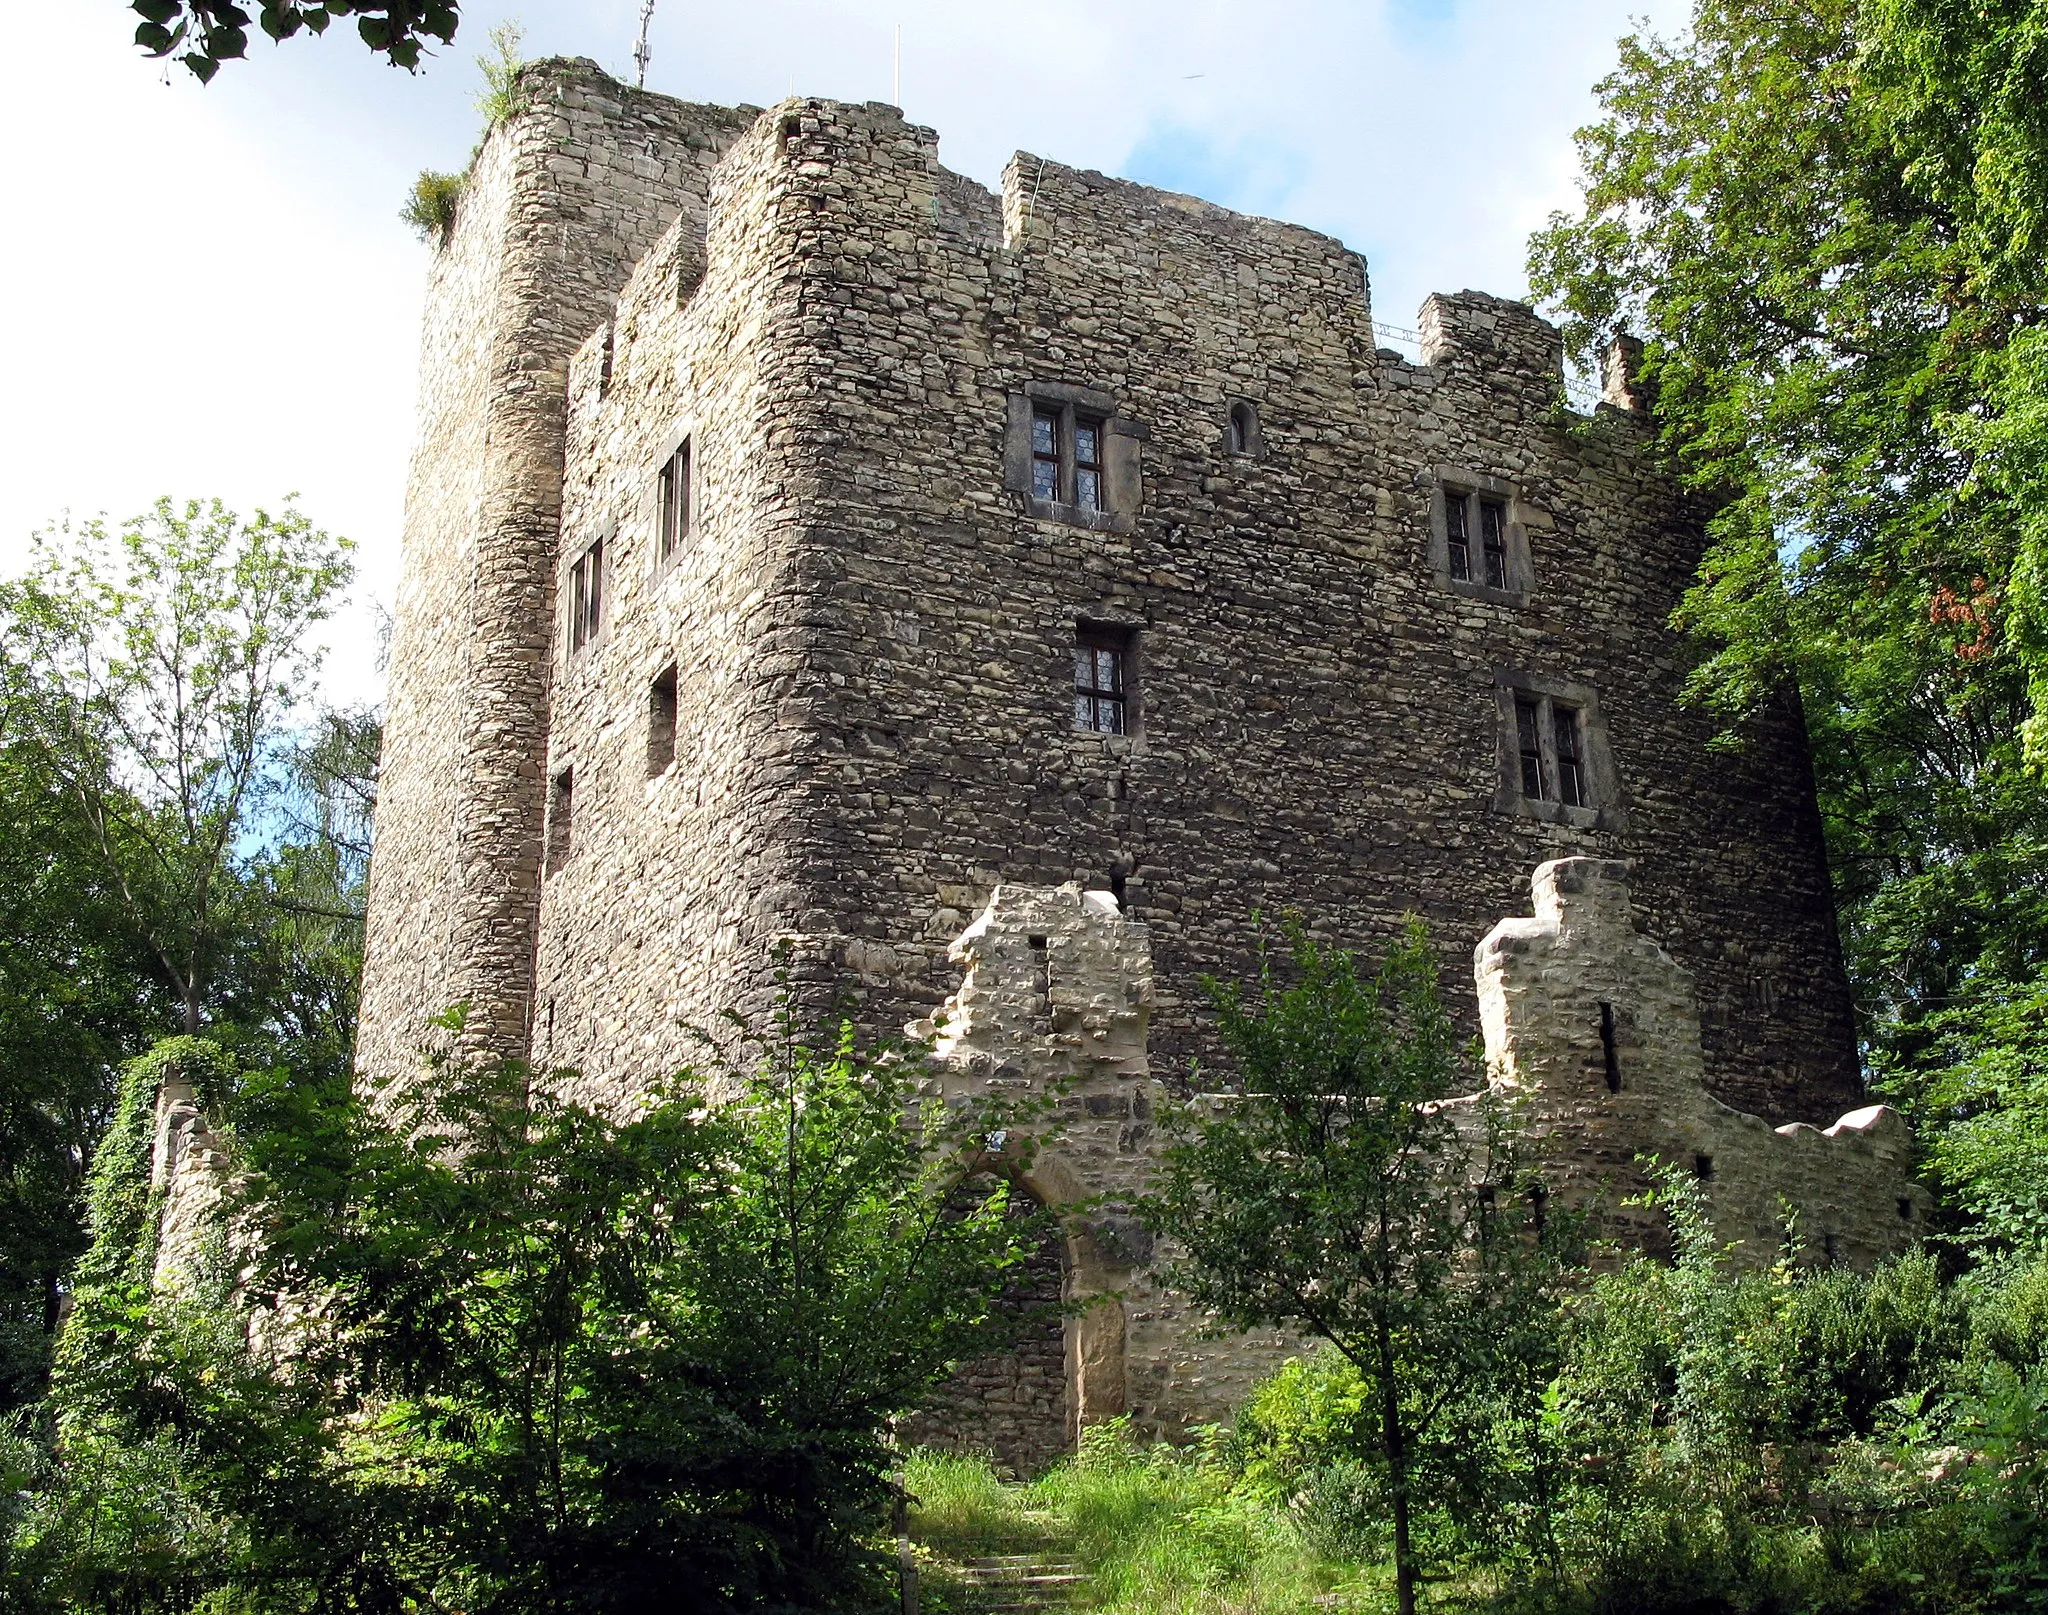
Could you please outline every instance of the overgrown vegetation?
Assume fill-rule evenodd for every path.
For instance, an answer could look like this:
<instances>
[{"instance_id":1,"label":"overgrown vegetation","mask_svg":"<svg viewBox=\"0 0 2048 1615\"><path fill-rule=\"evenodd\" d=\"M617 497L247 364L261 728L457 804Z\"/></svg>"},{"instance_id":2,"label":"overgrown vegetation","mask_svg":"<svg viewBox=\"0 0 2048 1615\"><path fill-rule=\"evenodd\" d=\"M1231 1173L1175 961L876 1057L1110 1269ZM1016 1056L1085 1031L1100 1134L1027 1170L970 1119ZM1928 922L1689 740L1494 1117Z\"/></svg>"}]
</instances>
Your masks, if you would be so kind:
<instances>
[{"instance_id":1,"label":"overgrown vegetation","mask_svg":"<svg viewBox=\"0 0 2048 1615\"><path fill-rule=\"evenodd\" d=\"M175 1029L205 1035L250 1063L280 1065L318 1081L346 1070L353 1037L362 898L379 732L374 713L324 711L308 700L320 660L312 639L348 578L347 549L291 508L244 518L215 503L166 501L118 526L95 520L41 534L25 575L0 585L0 1044L0 1097L11 1119L0 1153L0 1412L41 1390L70 1267L84 1249L85 1170L116 1106L117 1068Z\"/></svg>"},{"instance_id":2,"label":"overgrown vegetation","mask_svg":"<svg viewBox=\"0 0 2048 1615\"><path fill-rule=\"evenodd\" d=\"M474 58L484 83L473 102L483 128L463 170L457 174L423 169L417 177L400 216L424 241L437 246L446 241L486 140L497 127L523 111L524 99L519 82L522 30L516 22L506 21L490 30L491 53Z\"/></svg>"},{"instance_id":3,"label":"overgrown vegetation","mask_svg":"<svg viewBox=\"0 0 2048 1615\"><path fill-rule=\"evenodd\" d=\"M1001 1329L997 1297L1041 1234L978 1169L986 1137L1034 1118L1011 1107L919 1105L915 1050L863 1050L844 1027L806 1038L788 1020L616 1118L560 1096L573 1074L453 1063L401 1091L356 1095L344 1073L323 1082L233 1066L203 1040L180 1039L128 1068L120 1110L94 1165L93 1236L38 1439L19 1446L8 1607L24 1610L343 1610L856 1609L886 1605L894 1587L878 1541L894 1507L886 1420ZM156 1239L149 1150L157 1078L169 1066L200 1086L211 1114L233 1120L244 1170L242 1240L179 1290L151 1292Z\"/></svg>"},{"instance_id":4,"label":"overgrown vegetation","mask_svg":"<svg viewBox=\"0 0 2048 1615\"><path fill-rule=\"evenodd\" d=\"M1293 1326L1320 1338L1348 1365L1362 1407L1350 1427L1350 1455L1386 1503L1400 1612L1412 1615L1422 1570L1411 1517L1438 1495L1484 1493L1469 1426L1546 1370L1541 1321L1564 1272L1558 1237L1563 1221L1536 1226L1530 1197L1541 1189L1520 1157L1514 1114L1481 1082L1438 997L1439 956L1413 921L1368 982L1347 952L1318 945L1297 921L1289 922L1287 970L1266 953L1255 999L1216 982L1208 983L1236 1092L1214 1115L1183 1109L1173 1116L1158 1189L1142 1206L1147 1222L1183 1252L1166 1277L1227 1324Z\"/></svg>"},{"instance_id":5,"label":"overgrown vegetation","mask_svg":"<svg viewBox=\"0 0 2048 1615\"><path fill-rule=\"evenodd\" d=\"M1988 1271L1961 1285L1944 1283L1932 1258L1909 1256L1866 1276L1787 1267L1736 1277L1721 1270L1687 1184L1668 1186L1681 1254L1675 1265L1642 1259L1597 1280L1555 1315L1556 1372L1525 1401L1503 1400L1466 1437L1487 1454L1488 1486L1472 1499L1437 1498L1413 1520L1430 1607L1499 1614L1747 1611L1953 1615L2040 1609L2048 1587L2048 1262ZM1184 1450L1144 1446L1118 1425L1088 1431L1077 1459L1030 1485L1004 1484L982 1459L917 1453L905 1473L919 1504L910 1522L942 1605L972 1607L954 1564L990 1552L1069 1556L1090 1575L1084 1607L1128 1615L1304 1615L1314 1607L1397 1608L1385 1480L1370 1464L1375 1418L1371 1387L1342 1355L1326 1349L1268 1381L1234 1423Z\"/></svg>"}]
</instances>

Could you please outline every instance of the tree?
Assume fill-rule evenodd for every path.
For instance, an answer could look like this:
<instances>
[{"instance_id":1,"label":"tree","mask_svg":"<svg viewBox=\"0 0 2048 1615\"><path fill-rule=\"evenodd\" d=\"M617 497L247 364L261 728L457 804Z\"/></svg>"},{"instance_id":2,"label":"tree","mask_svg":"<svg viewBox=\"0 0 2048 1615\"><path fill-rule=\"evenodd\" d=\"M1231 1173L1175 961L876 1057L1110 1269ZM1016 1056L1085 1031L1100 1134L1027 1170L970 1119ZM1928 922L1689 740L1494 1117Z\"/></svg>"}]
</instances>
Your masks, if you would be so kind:
<instances>
[{"instance_id":1,"label":"tree","mask_svg":"<svg viewBox=\"0 0 2048 1615\"><path fill-rule=\"evenodd\" d=\"M0 1414L40 1394L59 1320L64 1277L85 1246L80 1209L86 1166L114 1104L116 1067L159 1032L175 1008L63 788L38 770L27 747L0 745L0 1109L9 1119L0 1136L0 1390Z\"/></svg>"},{"instance_id":2,"label":"tree","mask_svg":"<svg viewBox=\"0 0 2048 1615\"><path fill-rule=\"evenodd\" d=\"M374 52L384 54L392 65L415 69L429 40L452 44L459 22L459 0L257 0L255 23L278 43L303 31L320 35L334 18L356 15L358 37ZM223 62L244 57L252 19L248 10L230 0L131 0L130 8L140 17L134 40L150 57L163 58L182 51L178 58L202 83L211 81Z\"/></svg>"},{"instance_id":3,"label":"tree","mask_svg":"<svg viewBox=\"0 0 2048 1615\"><path fill-rule=\"evenodd\" d=\"M1464 1400L1493 1393L1543 1357L1545 1292L1558 1270L1555 1237L1539 1237L1530 1210L1538 1187L1516 1163L1511 1116L1484 1094L1472 1095L1468 1062L1437 996L1438 960L1419 924L1411 922L1371 981L1360 981L1351 955L1316 944L1296 922L1288 928L1293 981L1283 986L1266 958L1254 1000L1210 982L1223 1044L1235 1066L1235 1092L1212 1113L1181 1111L1144 1219L1181 1246L1169 1279L1230 1325L1297 1325L1326 1342L1355 1368L1366 1389L1368 1458L1379 1470L1390 1512L1400 1610L1412 1615L1419 1576L1413 1518L1449 1414Z\"/></svg>"},{"instance_id":4,"label":"tree","mask_svg":"<svg viewBox=\"0 0 2048 1615\"><path fill-rule=\"evenodd\" d=\"M1719 711L1737 745L1750 712L1795 691L1808 719L1852 982L1875 1080L1933 1132L1950 1119L1933 1097L1951 1040L1942 1017L2027 999L2048 960L2048 806L2037 731L2048 705L2048 636L2040 582L2048 549L2048 259L2048 9L2035 0L1957 6L1948 0L1698 0L1690 34L1674 41L1632 35L1600 91L1605 117L1579 134L1584 204L1532 240L1531 283L1563 311L1568 339L1583 357L1623 325L1641 332L1664 450L1710 509L1712 545L1680 615L1702 655L1690 694Z\"/></svg>"},{"instance_id":5,"label":"tree","mask_svg":"<svg viewBox=\"0 0 2048 1615\"><path fill-rule=\"evenodd\" d=\"M241 1071L225 1099L249 1178L242 1216L255 1247L222 1264L209 1307L148 1294L147 1093L136 1081L95 1173L96 1232L55 1398L65 1439L35 1485L16 1578L29 1608L182 1608L210 1593L223 1607L452 1608L475 1611L881 1607L895 1590L873 1540L894 1506L887 1424L957 1363L998 1345L1005 1282L1040 1237L986 1178L988 1133L1031 1118L1007 1108L921 1102L919 1050L861 1048L844 1026L803 1036L785 1015L769 1035L737 1043L696 1076L612 1109L578 1103L576 1073L449 1061L426 1080L364 1096L348 1080ZM275 1364L242 1343L237 1308L254 1304L259 1338L290 1342ZM171 1053L218 1072L222 1058L187 1038Z\"/></svg>"},{"instance_id":6,"label":"tree","mask_svg":"<svg viewBox=\"0 0 2048 1615\"><path fill-rule=\"evenodd\" d=\"M308 638L350 576L346 541L332 539L292 508L244 521L215 501L176 508L167 499L112 532L99 520L40 536L29 574L0 587L0 697L9 731L71 801L127 917L177 997L185 1033L201 1029L216 976L249 896L242 874L256 810L275 796L280 730L310 687L320 657Z\"/></svg>"}]
</instances>

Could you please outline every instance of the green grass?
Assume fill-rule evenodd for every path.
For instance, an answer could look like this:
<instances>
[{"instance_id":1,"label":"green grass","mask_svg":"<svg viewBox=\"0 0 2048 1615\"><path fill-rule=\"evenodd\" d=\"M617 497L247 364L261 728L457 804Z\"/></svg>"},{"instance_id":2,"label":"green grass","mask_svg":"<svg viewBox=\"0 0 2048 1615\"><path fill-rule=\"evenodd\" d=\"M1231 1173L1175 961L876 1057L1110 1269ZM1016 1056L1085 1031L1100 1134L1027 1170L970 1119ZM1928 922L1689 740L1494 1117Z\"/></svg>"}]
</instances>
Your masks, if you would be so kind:
<instances>
[{"instance_id":1,"label":"green grass","mask_svg":"<svg viewBox=\"0 0 2048 1615\"><path fill-rule=\"evenodd\" d=\"M1079 1454L1028 1485L1003 1483L983 1459L920 1451L908 1459L906 1481L918 1501L909 1525L914 1539L940 1561L1003 1553L1039 1553L1071 1559L1091 1577L1073 1607L1109 1615L1303 1615L1331 1608L1317 1597L1338 1589L1344 1611L1376 1610L1392 1603L1378 1570L1326 1557L1306 1541L1282 1501L1238 1491L1227 1468L1197 1451L1136 1447L1120 1426L1088 1431ZM935 1578L939 1606L948 1604L942 1562Z\"/></svg>"}]
</instances>

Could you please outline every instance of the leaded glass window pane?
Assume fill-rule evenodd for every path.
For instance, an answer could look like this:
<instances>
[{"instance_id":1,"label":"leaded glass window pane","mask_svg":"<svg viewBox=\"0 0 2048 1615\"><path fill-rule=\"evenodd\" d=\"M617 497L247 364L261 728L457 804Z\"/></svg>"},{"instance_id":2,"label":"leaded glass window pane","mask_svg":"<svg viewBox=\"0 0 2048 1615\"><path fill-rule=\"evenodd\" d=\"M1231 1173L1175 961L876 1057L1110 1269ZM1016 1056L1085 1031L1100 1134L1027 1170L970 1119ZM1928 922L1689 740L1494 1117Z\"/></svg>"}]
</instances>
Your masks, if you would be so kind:
<instances>
[{"instance_id":1,"label":"leaded glass window pane","mask_svg":"<svg viewBox=\"0 0 2048 1615\"><path fill-rule=\"evenodd\" d=\"M1032 446L1033 454L1057 457L1057 434L1058 422L1056 417L1043 413L1034 414Z\"/></svg>"},{"instance_id":2,"label":"leaded glass window pane","mask_svg":"<svg viewBox=\"0 0 2048 1615\"><path fill-rule=\"evenodd\" d=\"M1560 801L1575 807L1585 805L1583 770L1581 758L1579 714L1574 708L1555 703L1553 709Z\"/></svg>"},{"instance_id":3,"label":"leaded glass window pane","mask_svg":"<svg viewBox=\"0 0 2048 1615\"><path fill-rule=\"evenodd\" d=\"M1540 714L1538 702L1532 697L1517 695L1515 705L1522 795L1531 800L1547 800L1540 742Z\"/></svg>"},{"instance_id":4,"label":"leaded glass window pane","mask_svg":"<svg viewBox=\"0 0 2048 1615\"><path fill-rule=\"evenodd\" d=\"M1100 474L1097 470L1083 467L1076 470L1076 505L1085 510L1101 510L1100 485Z\"/></svg>"},{"instance_id":5,"label":"leaded glass window pane","mask_svg":"<svg viewBox=\"0 0 2048 1615\"><path fill-rule=\"evenodd\" d=\"M1032 471L1032 493L1034 498L1050 501L1058 500L1058 464L1054 460L1034 459Z\"/></svg>"},{"instance_id":6,"label":"leaded glass window pane","mask_svg":"<svg viewBox=\"0 0 2048 1615\"><path fill-rule=\"evenodd\" d=\"M1498 502L1484 499L1479 506L1481 522L1481 535L1487 585L1503 589L1507 587L1504 536L1504 506Z\"/></svg>"},{"instance_id":7,"label":"leaded glass window pane","mask_svg":"<svg viewBox=\"0 0 2048 1615\"><path fill-rule=\"evenodd\" d=\"M1446 491L1445 496L1445 515L1450 576L1456 581L1471 581L1471 568L1466 495L1455 491Z\"/></svg>"}]
</instances>

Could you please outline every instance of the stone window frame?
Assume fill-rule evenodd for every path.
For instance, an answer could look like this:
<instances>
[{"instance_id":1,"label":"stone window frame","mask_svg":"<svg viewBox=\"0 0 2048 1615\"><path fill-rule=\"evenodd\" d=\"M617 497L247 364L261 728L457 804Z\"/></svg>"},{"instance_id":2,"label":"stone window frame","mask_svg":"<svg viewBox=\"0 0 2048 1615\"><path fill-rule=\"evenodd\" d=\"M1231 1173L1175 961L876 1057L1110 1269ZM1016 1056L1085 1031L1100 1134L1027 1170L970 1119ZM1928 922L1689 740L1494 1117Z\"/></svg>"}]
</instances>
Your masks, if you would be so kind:
<instances>
[{"instance_id":1,"label":"stone window frame","mask_svg":"<svg viewBox=\"0 0 2048 1615\"><path fill-rule=\"evenodd\" d=\"M1005 489L1020 496L1027 517L1095 530L1123 534L1133 533L1144 498L1138 444L1150 436L1142 424L1118 415L1114 395L1098 389L1066 383L1027 381L1019 392L1008 395L1003 449ZM1066 459L1061 500L1046 500L1033 496L1032 422L1041 409L1063 415ZM1074 421L1085 418L1101 423L1102 509L1084 509L1072 502L1071 444Z\"/></svg>"},{"instance_id":2,"label":"stone window frame","mask_svg":"<svg viewBox=\"0 0 2048 1615\"><path fill-rule=\"evenodd\" d=\"M557 592L564 605L564 643L568 659L573 662L590 655L603 641L613 613L614 599L617 522L611 518L599 523L585 543L564 559ZM595 581L595 598L586 609L591 579Z\"/></svg>"},{"instance_id":3,"label":"stone window frame","mask_svg":"<svg viewBox=\"0 0 2048 1615\"><path fill-rule=\"evenodd\" d=\"M1494 674L1497 744L1495 810L1582 830L1621 831L1627 828L1627 803L1613 762L1607 724L1597 691L1591 685L1510 668L1497 668ZM1530 798L1523 793L1516 697L1535 697L1544 715L1538 725L1543 768L1548 778L1556 779L1554 710L1559 704L1573 709L1578 716L1586 805L1574 806L1555 799Z\"/></svg>"},{"instance_id":4,"label":"stone window frame","mask_svg":"<svg viewBox=\"0 0 2048 1615\"><path fill-rule=\"evenodd\" d=\"M658 579L674 569L679 559L695 547L693 542L701 532L703 519L703 459L701 434L692 422L676 427L662 439L645 495L644 521L648 538L649 572ZM688 451L689 489L686 523L671 549L663 553L667 516L666 489L669 470L679 454Z\"/></svg>"},{"instance_id":5,"label":"stone window frame","mask_svg":"<svg viewBox=\"0 0 2048 1615\"><path fill-rule=\"evenodd\" d=\"M1447 591L1509 607L1525 607L1534 589L1534 575L1528 536L1531 513L1517 483L1454 465L1437 465L1423 475L1430 492L1430 565L1437 585ZM1505 588L1492 586L1481 578L1459 579L1452 575L1447 506L1452 496L1465 498L1475 519L1480 501L1498 502L1504 509L1503 535ZM1467 527L1475 542L1479 531L1476 521Z\"/></svg>"}]
</instances>

